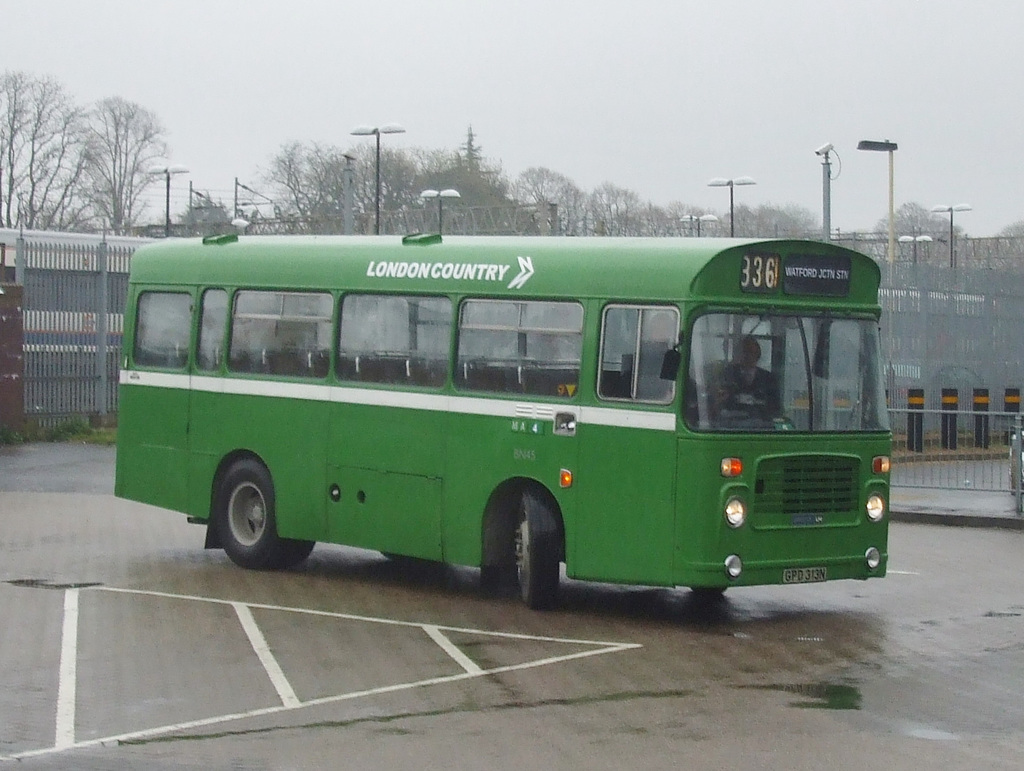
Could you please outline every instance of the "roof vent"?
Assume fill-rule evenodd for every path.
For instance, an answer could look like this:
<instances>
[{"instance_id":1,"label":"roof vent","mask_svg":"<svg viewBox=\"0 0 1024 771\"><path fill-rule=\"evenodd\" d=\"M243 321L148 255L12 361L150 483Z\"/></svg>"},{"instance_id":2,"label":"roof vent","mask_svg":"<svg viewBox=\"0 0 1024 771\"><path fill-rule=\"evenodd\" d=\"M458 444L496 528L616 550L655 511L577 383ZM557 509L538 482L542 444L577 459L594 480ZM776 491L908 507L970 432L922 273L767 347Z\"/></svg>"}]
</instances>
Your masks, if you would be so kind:
<instances>
[{"instance_id":1,"label":"roof vent","mask_svg":"<svg viewBox=\"0 0 1024 771\"><path fill-rule=\"evenodd\" d=\"M430 245L442 243L442 238L440 234L413 233L405 236L402 239L403 245Z\"/></svg>"},{"instance_id":2,"label":"roof vent","mask_svg":"<svg viewBox=\"0 0 1024 771\"><path fill-rule=\"evenodd\" d=\"M237 242L238 240L238 233L228 233L226 234L219 234L207 236L202 239L202 243L205 245L224 245Z\"/></svg>"}]
</instances>

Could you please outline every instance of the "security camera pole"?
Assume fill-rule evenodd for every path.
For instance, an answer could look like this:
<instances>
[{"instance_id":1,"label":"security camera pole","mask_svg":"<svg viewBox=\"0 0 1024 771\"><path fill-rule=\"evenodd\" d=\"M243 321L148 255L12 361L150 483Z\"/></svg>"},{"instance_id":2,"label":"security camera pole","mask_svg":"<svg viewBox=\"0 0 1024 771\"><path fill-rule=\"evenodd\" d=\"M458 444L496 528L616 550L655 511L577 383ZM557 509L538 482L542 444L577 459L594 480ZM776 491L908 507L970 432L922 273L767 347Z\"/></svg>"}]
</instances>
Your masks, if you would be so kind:
<instances>
[{"instance_id":1,"label":"security camera pole","mask_svg":"<svg viewBox=\"0 0 1024 771\"><path fill-rule=\"evenodd\" d=\"M833 149L833 145L830 142L817 149L816 154L822 157L823 210L823 241L828 242L831 240L831 231L830 212L831 208L830 195L831 170L830 157L830 153Z\"/></svg>"}]
</instances>

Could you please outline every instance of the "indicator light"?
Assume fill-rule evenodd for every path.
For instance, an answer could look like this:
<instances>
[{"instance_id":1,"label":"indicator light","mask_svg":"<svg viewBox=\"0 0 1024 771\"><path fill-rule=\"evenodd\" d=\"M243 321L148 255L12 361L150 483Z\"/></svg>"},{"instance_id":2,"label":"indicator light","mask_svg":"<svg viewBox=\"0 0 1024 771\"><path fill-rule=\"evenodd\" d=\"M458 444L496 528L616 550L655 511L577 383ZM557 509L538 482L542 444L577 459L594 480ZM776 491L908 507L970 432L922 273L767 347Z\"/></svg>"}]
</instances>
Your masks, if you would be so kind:
<instances>
[{"instance_id":1,"label":"indicator light","mask_svg":"<svg viewBox=\"0 0 1024 771\"><path fill-rule=\"evenodd\" d=\"M741 476L743 469L743 464L741 458L728 457L721 460L721 475L728 478Z\"/></svg>"},{"instance_id":2,"label":"indicator light","mask_svg":"<svg viewBox=\"0 0 1024 771\"><path fill-rule=\"evenodd\" d=\"M873 472L877 474L882 474L890 472L891 465L889 456L877 456L873 458L872 465Z\"/></svg>"},{"instance_id":3,"label":"indicator light","mask_svg":"<svg viewBox=\"0 0 1024 771\"><path fill-rule=\"evenodd\" d=\"M568 488L572 486L573 482L573 474L571 470L565 469L564 468L560 470L559 478L560 488Z\"/></svg>"}]
</instances>

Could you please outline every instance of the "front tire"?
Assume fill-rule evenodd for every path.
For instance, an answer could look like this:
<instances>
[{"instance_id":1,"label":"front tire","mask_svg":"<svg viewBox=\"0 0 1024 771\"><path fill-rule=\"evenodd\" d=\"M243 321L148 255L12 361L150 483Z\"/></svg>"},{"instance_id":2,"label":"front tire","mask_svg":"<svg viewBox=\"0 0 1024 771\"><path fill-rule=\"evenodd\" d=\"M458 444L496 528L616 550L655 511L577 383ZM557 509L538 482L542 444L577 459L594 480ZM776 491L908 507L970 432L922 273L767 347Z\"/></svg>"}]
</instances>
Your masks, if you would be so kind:
<instances>
[{"instance_id":1,"label":"front tire","mask_svg":"<svg viewBox=\"0 0 1024 771\"><path fill-rule=\"evenodd\" d=\"M240 566L251 569L281 569L293 566L307 558L315 542L280 538L277 533L274 485L268 470L260 463L251 459L244 459L233 464L223 478L218 489L215 506L214 519L220 542L231 560Z\"/></svg>"},{"instance_id":2,"label":"front tire","mask_svg":"<svg viewBox=\"0 0 1024 771\"><path fill-rule=\"evenodd\" d=\"M532 609L540 610L552 608L557 602L560 568L560 533L557 517L550 507L531 491L524 491L521 498L519 522L514 534L515 556L521 598L526 605Z\"/></svg>"}]
</instances>

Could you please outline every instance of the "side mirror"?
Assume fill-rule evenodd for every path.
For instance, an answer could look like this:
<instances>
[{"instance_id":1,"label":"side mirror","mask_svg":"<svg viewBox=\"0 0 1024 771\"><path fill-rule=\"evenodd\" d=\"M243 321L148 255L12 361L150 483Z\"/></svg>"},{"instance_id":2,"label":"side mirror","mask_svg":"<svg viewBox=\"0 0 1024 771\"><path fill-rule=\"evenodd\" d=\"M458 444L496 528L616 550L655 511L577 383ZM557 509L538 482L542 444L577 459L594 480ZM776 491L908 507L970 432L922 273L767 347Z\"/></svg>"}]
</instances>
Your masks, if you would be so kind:
<instances>
[{"instance_id":1,"label":"side mirror","mask_svg":"<svg viewBox=\"0 0 1024 771\"><path fill-rule=\"evenodd\" d=\"M681 363L681 354L677 348L671 348L665 352L661 366L660 375L660 379L670 381L676 381Z\"/></svg>"}]
</instances>

